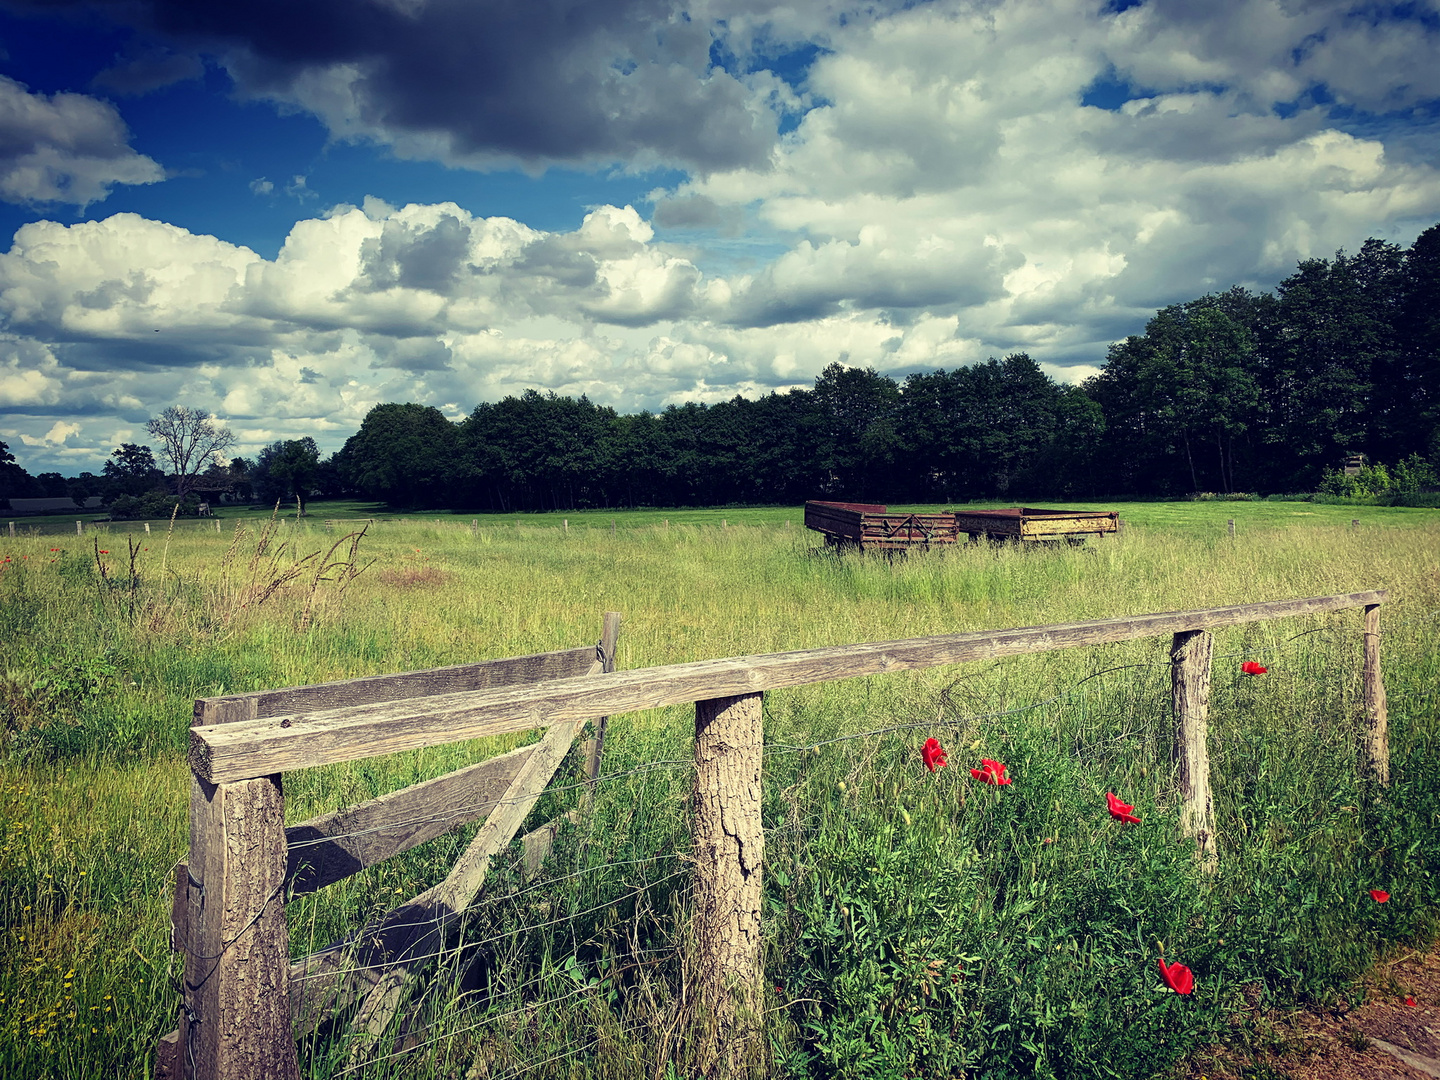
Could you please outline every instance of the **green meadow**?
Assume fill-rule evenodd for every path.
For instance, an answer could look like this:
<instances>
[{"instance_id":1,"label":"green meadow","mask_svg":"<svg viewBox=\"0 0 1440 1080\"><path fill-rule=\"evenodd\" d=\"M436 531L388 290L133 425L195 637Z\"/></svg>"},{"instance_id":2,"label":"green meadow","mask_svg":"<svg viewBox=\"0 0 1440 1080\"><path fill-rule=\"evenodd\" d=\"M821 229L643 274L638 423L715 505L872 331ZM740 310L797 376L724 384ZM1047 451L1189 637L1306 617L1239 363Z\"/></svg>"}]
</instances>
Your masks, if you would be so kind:
<instances>
[{"instance_id":1,"label":"green meadow","mask_svg":"<svg viewBox=\"0 0 1440 1080\"><path fill-rule=\"evenodd\" d=\"M1385 588L1383 663L1389 699L1393 783L1383 790L1358 780L1361 619L1359 610L1217 631L1210 747L1221 868L1203 876L1180 833L1170 758L1168 638L775 691L765 697L766 1029L771 1075L793 1077L1145 1077L1169 1075L1194 1048L1224 1039L1242 1048L1275 1039L1266 1009L1334 997L1385 948L1434 936L1440 891L1440 511L1277 502L1107 504L1126 520L1125 534L1073 547L974 545L902 558L827 554L797 507L502 515L390 514L365 504L314 504L307 519L227 512L218 522L89 524L21 522L0 544L0 1076L21 1078L149 1075L156 1039L176 1026L181 959L168 948L172 867L187 848L187 730L195 697L445 665L594 643L604 610L622 612L621 669L781 650ZM523 880L517 847L497 857L459 951L446 956L412 998L412 1016L371 1061L352 1061L342 1029L301 1041L302 1074L315 1077L650 1077L685 1076L684 993L693 708L678 707L613 717L593 803L562 833L538 880ZM287 906L295 957L323 947L442 878L473 830L460 830ZM534 733L286 774L287 819L300 822L535 739ZM526 828L581 805L577 760L566 763ZM1161 955L1194 971L1193 994L1166 990L1156 968ZM1013 784L996 788L971 779L982 757L1006 762ZM1106 812L1106 791L1134 805L1140 825L1121 825ZM927 772L919 748L931 736L947 749L949 766ZM1266 676L1242 676L1247 659L1268 667Z\"/></svg>"}]
</instances>

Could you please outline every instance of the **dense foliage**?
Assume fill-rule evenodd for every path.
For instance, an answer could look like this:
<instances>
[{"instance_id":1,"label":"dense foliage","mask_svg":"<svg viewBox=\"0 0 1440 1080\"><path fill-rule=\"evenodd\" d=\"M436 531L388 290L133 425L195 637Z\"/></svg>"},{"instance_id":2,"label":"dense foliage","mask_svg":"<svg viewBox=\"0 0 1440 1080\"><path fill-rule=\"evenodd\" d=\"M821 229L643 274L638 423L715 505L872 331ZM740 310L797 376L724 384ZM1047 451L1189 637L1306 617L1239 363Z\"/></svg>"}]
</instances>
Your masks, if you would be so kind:
<instances>
[{"instance_id":1,"label":"dense foliage","mask_svg":"<svg viewBox=\"0 0 1440 1080\"><path fill-rule=\"evenodd\" d=\"M903 379L832 363L809 389L624 415L588 401L532 391L478 407L456 426L436 409L414 404L377 406L335 460L338 476L359 494L397 503L507 511L615 506L793 502L818 496L880 501L941 501L1001 497L1091 497L1120 494L1313 490L1348 454L1365 454L1372 461L1440 461L1440 232L1437 224L1407 249L1371 238L1357 254L1307 260L1271 294L1234 289L1159 310L1143 331L1111 346L1102 371L1079 387L1058 384L1027 354Z\"/></svg>"}]
</instances>

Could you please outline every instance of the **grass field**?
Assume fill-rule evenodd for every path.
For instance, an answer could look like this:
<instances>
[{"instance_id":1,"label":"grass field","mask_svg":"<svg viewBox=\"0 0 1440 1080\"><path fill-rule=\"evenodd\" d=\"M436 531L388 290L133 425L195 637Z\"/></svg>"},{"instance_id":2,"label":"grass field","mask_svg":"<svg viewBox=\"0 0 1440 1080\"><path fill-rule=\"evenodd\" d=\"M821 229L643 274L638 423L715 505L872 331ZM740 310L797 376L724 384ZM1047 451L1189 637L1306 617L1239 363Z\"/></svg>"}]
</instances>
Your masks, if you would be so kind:
<instances>
[{"instance_id":1,"label":"grass field","mask_svg":"<svg viewBox=\"0 0 1440 1080\"><path fill-rule=\"evenodd\" d=\"M1278 503L1120 504L1125 536L1058 550L978 546L905 559L822 555L796 507L507 516L383 515L359 543L354 580L314 580L313 563L267 594L301 556L329 550L371 506L316 504L309 519L279 523L259 556L265 517L227 512L218 535L210 522L114 526L0 538L0 719L0 1075L22 1078L144 1074L156 1038L174 1027L179 968L168 948L169 872L186 848L186 732L193 698L593 643L602 610L622 611L621 668L829 644L1386 588L1384 665L1390 698L1394 784L1380 792L1356 782L1359 613L1255 625L1217 633L1211 748L1222 870L1202 879L1178 833L1168 754L1168 641L1147 641L811 687L766 695L767 1028L776 1074L819 1077L1154 1076L1261 1005L1333 994L1386 944L1431 934L1440 905L1440 656L1440 520L1436 511ZM513 855L502 856L471 926L467 993L437 978L411 1053L348 1072L340 1040L307 1042L301 1062L311 1076L661 1076L684 1036L676 1032L693 710L681 707L619 717L610 724L603 781L587 823L564 833L540 886L521 889ZM439 879L469 834L448 836L289 906L293 952L303 956ZM448 770L521 741L513 737L286 775L287 818L300 820ZM1195 970L1194 995L1165 991L1155 969L1162 951ZM967 771L983 756L1008 762L1013 786L976 787ZM1134 803L1143 825L1121 827L1104 811L1106 790ZM918 748L932 734L948 748L952 767L926 773ZM536 808L537 823L576 802L565 785ZM1238 674L1246 658L1270 668L1261 679Z\"/></svg>"}]
</instances>

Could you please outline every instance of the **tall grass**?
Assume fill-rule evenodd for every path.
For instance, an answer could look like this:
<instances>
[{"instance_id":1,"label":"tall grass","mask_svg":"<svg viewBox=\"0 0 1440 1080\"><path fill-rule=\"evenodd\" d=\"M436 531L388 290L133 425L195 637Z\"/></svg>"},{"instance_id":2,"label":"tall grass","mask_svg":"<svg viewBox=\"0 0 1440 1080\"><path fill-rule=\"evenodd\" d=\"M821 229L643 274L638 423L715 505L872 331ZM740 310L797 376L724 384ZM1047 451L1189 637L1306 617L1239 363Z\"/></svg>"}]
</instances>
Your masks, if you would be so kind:
<instances>
[{"instance_id":1,"label":"tall grass","mask_svg":"<svg viewBox=\"0 0 1440 1080\"><path fill-rule=\"evenodd\" d=\"M170 868L187 848L185 734L194 697L563 648L596 640L602 610L622 611L621 668L822 645L1382 588L1394 784L1380 793L1356 782L1359 613L1237 627L1217 634L1211 746L1222 871L1204 879L1179 834L1169 759L1167 641L1147 641L773 692L765 700L767 1032L775 1072L797 1076L1153 1076L1249 1008L1331 994L1387 943L1428 933L1440 901L1439 719L1440 530L1372 507L1368 528L1243 526L1231 541L1206 505L1202 528L1184 528L1184 506L1085 548L974 547L903 559L824 555L797 524L685 524L658 514L604 529L433 518L376 525L330 581L299 573L268 587L313 552L312 569L347 529L287 521L260 550L261 524L240 535L181 528L130 553L121 534L5 541L0 572L0 1074L31 1077L144 1072L156 1038L174 1027L180 961L168 951ZM692 709L666 708L611 720L603 779L582 822L563 833L540 881L525 884L513 852L499 857L462 949L428 984L414 1020L353 1076L662 1076L685 1065L683 991ZM303 956L440 879L470 834L464 829L288 906L293 952ZM301 820L449 770L530 738L511 737L286 775L287 818ZM303 1067L326 1078L351 1067L343 1036L307 1039ZM1196 993L1185 999L1163 990L1154 967L1161 947L1196 971ZM573 761L534 813L532 825L579 805ZM967 770L983 756L1006 761L1016 782L1003 790L974 785ZM1103 810L1106 790L1134 803L1143 825L1121 827ZM949 749L950 767L927 774L917 749L932 734ZM1259 659L1270 675L1241 678L1241 659Z\"/></svg>"}]
</instances>

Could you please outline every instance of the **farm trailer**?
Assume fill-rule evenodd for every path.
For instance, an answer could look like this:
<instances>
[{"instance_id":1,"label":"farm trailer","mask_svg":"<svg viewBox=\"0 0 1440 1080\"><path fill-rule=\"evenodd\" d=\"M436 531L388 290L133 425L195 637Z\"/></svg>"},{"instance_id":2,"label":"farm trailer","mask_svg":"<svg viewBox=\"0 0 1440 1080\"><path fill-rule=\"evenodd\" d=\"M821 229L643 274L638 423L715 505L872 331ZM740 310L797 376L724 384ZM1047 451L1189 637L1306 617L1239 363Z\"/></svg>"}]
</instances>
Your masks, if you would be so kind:
<instances>
[{"instance_id":1,"label":"farm trailer","mask_svg":"<svg viewBox=\"0 0 1440 1080\"><path fill-rule=\"evenodd\" d=\"M885 505L818 501L808 501L805 506L805 527L824 533L828 547L858 547L862 550L897 550L957 543L963 533L969 540L1004 539L1031 542L1067 540L1078 544L1088 536L1119 532L1118 513L1059 510L1027 507L929 513L890 513Z\"/></svg>"}]
</instances>

